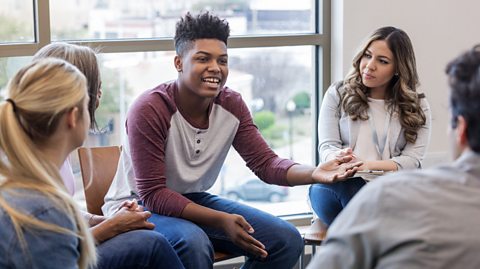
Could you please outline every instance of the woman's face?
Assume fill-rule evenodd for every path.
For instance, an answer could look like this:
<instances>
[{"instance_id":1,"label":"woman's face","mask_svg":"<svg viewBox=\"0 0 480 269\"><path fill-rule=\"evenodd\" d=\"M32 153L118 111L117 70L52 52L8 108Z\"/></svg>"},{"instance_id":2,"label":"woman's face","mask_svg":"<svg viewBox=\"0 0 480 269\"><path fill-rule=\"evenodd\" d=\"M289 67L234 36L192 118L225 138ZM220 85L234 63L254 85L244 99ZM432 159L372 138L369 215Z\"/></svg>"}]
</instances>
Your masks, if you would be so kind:
<instances>
[{"instance_id":1,"label":"woman's face","mask_svg":"<svg viewBox=\"0 0 480 269\"><path fill-rule=\"evenodd\" d=\"M78 114L79 116L77 120L78 120L78 127L76 143L75 147L78 147L82 145L88 134L88 132L90 128L90 116L88 108L89 104L89 98L87 94L82 104L82 112Z\"/></svg>"},{"instance_id":2,"label":"woman's face","mask_svg":"<svg viewBox=\"0 0 480 269\"><path fill-rule=\"evenodd\" d=\"M373 91L385 91L390 81L393 77L395 73L395 62L394 57L385 40L376 40L371 43L364 53L360 61L359 69L362 79L362 83Z\"/></svg>"}]
</instances>

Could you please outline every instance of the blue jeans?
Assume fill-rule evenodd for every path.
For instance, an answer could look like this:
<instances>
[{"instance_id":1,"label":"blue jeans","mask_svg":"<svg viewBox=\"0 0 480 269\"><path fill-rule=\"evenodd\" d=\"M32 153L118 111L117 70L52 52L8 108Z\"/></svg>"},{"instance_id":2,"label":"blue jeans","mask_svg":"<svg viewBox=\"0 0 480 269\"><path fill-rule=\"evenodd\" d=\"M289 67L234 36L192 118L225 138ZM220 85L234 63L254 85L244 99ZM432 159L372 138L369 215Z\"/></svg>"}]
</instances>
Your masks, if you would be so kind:
<instances>
[{"instance_id":1,"label":"blue jeans","mask_svg":"<svg viewBox=\"0 0 480 269\"><path fill-rule=\"evenodd\" d=\"M252 226L255 231L252 236L264 244L269 255L265 260L261 260L246 252L234 244L223 231L208 227L200 226L187 220L155 214L148 220L156 225L156 230L164 235L170 242L186 268L213 268L214 250L247 256L246 262L241 268L286 268L291 269L296 263L303 248L303 240L295 227L287 222L257 209L204 192L198 193L185 194L184 196L197 204L220 211L243 216Z\"/></svg>"},{"instance_id":2,"label":"blue jeans","mask_svg":"<svg viewBox=\"0 0 480 269\"><path fill-rule=\"evenodd\" d=\"M355 177L347 180L331 184L314 184L309 187L309 198L313 209L315 213L323 223L330 225L355 194L366 184L364 179L360 177Z\"/></svg>"},{"instance_id":3,"label":"blue jeans","mask_svg":"<svg viewBox=\"0 0 480 269\"><path fill-rule=\"evenodd\" d=\"M174 250L165 237L158 233L150 230L135 230L120 234L104 242L97 246L98 260L98 264L96 268L101 269L116 269L169 268L180 269L184 268L179 258L176 254Z\"/></svg>"}]
</instances>

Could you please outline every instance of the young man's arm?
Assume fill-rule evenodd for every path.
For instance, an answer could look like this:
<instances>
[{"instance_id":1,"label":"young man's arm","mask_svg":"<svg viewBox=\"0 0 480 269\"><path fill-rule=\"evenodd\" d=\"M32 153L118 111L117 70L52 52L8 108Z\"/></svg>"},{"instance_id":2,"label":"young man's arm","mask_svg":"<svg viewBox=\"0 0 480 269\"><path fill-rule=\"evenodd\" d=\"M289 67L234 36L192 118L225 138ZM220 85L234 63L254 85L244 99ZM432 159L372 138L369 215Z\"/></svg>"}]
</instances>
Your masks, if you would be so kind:
<instances>
[{"instance_id":1,"label":"young man's arm","mask_svg":"<svg viewBox=\"0 0 480 269\"><path fill-rule=\"evenodd\" d=\"M249 111L242 99L238 97L236 104L230 108L231 112L240 120L240 125L234 140L232 144L246 162L248 167L261 179L270 184L293 186L317 183L330 183L345 179L353 175L361 164L361 162L347 163L352 160L351 156L348 156L329 161L316 167L305 165L297 164L290 160L278 157L268 145L253 122Z\"/></svg>"},{"instance_id":2,"label":"young man's arm","mask_svg":"<svg viewBox=\"0 0 480 269\"><path fill-rule=\"evenodd\" d=\"M173 102L168 94L163 89L155 89L140 96L131 107L128 115L126 124L131 156L139 195L145 206L150 210L155 213L168 216L179 217L187 204L192 202L180 194L168 188L166 181L165 153L166 143L170 126L170 121L173 112L171 102ZM162 85L158 87L166 87L168 86Z\"/></svg>"},{"instance_id":3,"label":"young man's arm","mask_svg":"<svg viewBox=\"0 0 480 269\"><path fill-rule=\"evenodd\" d=\"M259 241L249 234L254 234L254 229L242 216L235 214L231 214L215 210L193 203L189 203L183 211L181 217L196 223L205 225L222 230L229 236L233 243L256 256L266 258L268 254L265 249L265 246Z\"/></svg>"},{"instance_id":4,"label":"young man's arm","mask_svg":"<svg viewBox=\"0 0 480 269\"><path fill-rule=\"evenodd\" d=\"M165 166L165 145L168 133L171 110L168 103L168 96L159 95L147 97L143 96L131 106L127 122L127 127L131 153L139 194L147 208L153 212L163 215L183 218L199 224L224 230L234 243L256 256L265 257L269 254L264 249L264 245L250 235L253 231L245 219L241 216L218 211L193 203L182 195L166 187Z\"/></svg>"},{"instance_id":5,"label":"young man's arm","mask_svg":"<svg viewBox=\"0 0 480 269\"><path fill-rule=\"evenodd\" d=\"M352 160L352 156L345 156L323 163L316 167L314 167L307 165L293 165L288 169L286 177L288 182L291 186L312 184L315 183L333 183L347 179L355 174L362 162L358 162L348 163Z\"/></svg>"}]
</instances>

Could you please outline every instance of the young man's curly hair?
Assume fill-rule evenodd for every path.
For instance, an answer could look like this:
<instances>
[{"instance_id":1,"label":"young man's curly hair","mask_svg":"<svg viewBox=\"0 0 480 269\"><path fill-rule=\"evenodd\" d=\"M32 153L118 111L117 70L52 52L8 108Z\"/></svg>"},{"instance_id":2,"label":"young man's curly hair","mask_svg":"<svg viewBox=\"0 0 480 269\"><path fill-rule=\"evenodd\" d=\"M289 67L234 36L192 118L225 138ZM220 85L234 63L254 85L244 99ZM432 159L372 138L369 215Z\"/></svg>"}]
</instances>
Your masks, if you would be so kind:
<instances>
[{"instance_id":1,"label":"young man's curly hair","mask_svg":"<svg viewBox=\"0 0 480 269\"><path fill-rule=\"evenodd\" d=\"M227 41L230 31L229 25L227 21L211 14L208 12L201 13L195 16L188 12L185 16L178 21L176 25L176 30L174 39L176 52L179 56L183 56L186 51L192 46L192 42L198 39L216 39L222 41L227 45Z\"/></svg>"}]
</instances>

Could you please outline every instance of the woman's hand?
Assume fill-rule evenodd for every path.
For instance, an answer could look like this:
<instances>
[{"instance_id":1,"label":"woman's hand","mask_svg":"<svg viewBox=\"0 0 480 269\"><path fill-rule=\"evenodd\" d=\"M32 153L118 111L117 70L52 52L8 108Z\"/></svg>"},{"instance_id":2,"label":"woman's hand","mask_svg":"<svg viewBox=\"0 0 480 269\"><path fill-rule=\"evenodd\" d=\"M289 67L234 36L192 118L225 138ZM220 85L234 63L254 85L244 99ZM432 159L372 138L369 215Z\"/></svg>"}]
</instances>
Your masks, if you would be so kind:
<instances>
[{"instance_id":1,"label":"woman's hand","mask_svg":"<svg viewBox=\"0 0 480 269\"><path fill-rule=\"evenodd\" d=\"M348 147L342 149L337 152L336 158L340 158L349 156L353 158L352 159L350 162L355 162L362 161L352 152L354 151L350 148Z\"/></svg>"},{"instance_id":2,"label":"woman's hand","mask_svg":"<svg viewBox=\"0 0 480 269\"><path fill-rule=\"evenodd\" d=\"M222 226L226 234L227 234L234 244L257 257L266 258L268 255L264 245L259 241L255 239L252 235L254 231L253 227L241 216L236 214L228 214L223 218L223 222Z\"/></svg>"},{"instance_id":3,"label":"woman's hand","mask_svg":"<svg viewBox=\"0 0 480 269\"><path fill-rule=\"evenodd\" d=\"M123 201L121 205L118 207L117 211L124 207L132 211L137 211L141 212L143 211L143 207L138 205L138 203L136 199L131 199L133 200L127 200Z\"/></svg>"},{"instance_id":4,"label":"woman's hand","mask_svg":"<svg viewBox=\"0 0 480 269\"><path fill-rule=\"evenodd\" d=\"M335 159L321 164L316 167L312 174L313 180L317 183L333 183L344 180L348 178L353 176L358 170L361 165L364 163L360 161L354 161L354 156L350 154L349 156L348 154L344 156L339 156Z\"/></svg>"},{"instance_id":5,"label":"woman's hand","mask_svg":"<svg viewBox=\"0 0 480 269\"><path fill-rule=\"evenodd\" d=\"M146 220L152 215L149 211L144 211L137 203L136 207L133 207L134 209L125 206L121 208L111 217L106 220L111 224L113 229L118 232L118 234L126 232L131 230L142 229L152 229L156 226L152 223Z\"/></svg>"},{"instance_id":6,"label":"woman's hand","mask_svg":"<svg viewBox=\"0 0 480 269\"><path fill-rule=\"evenodd\" d=\"M143 207L139 206L135 201L129 201L118 209L113 216L105 219L101 222L95 226L90 229L97 243L100 243L109 239L119 234L138 229L152 229L156 226L147 220L152 214L148 211L143 211Z\"/></svg>"}]
</instances>

